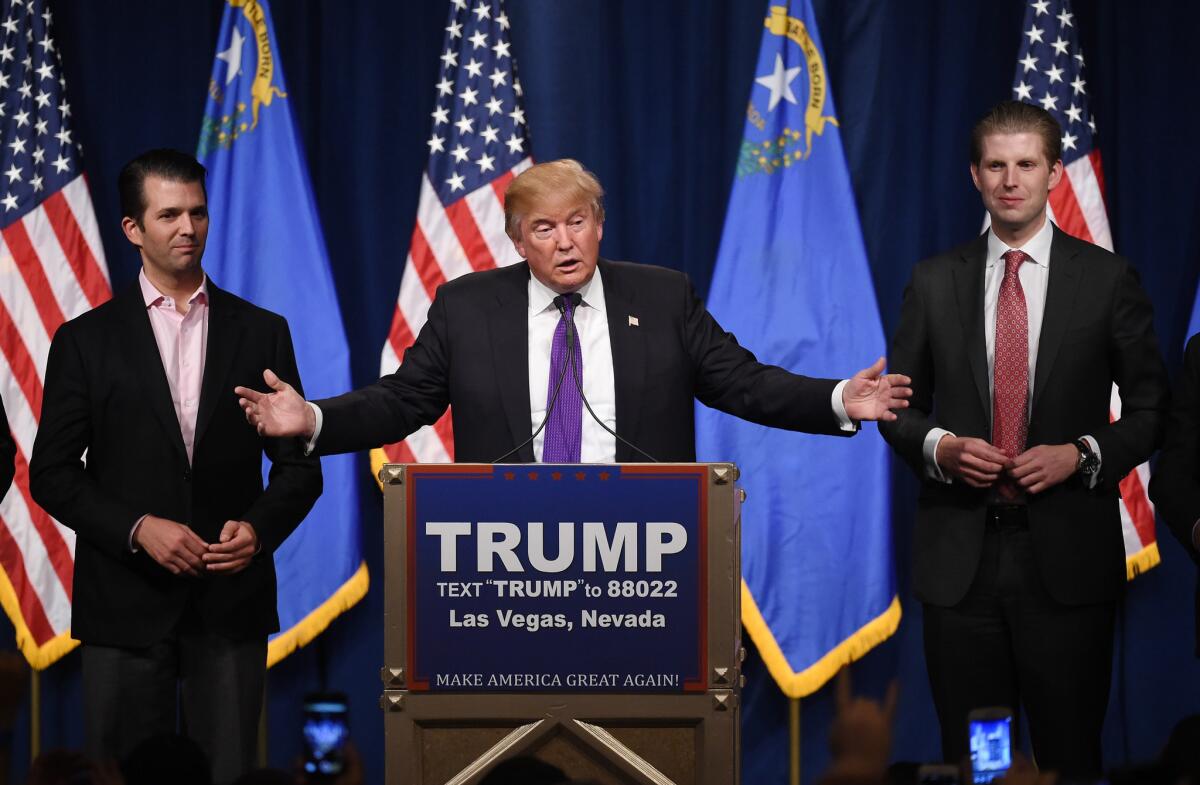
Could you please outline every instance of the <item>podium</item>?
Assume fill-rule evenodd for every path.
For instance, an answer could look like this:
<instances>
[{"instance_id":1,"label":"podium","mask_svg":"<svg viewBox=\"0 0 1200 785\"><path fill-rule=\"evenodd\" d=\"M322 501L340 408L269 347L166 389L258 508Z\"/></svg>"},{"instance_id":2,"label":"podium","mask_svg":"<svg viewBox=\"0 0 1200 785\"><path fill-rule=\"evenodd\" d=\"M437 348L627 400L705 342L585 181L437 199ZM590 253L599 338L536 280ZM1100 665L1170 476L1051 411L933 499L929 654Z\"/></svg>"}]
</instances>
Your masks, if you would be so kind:
<instances>
[{"instance_id":1,"label":"podium","mask_svg":"<svg viewBox=\"0 0 1200 785\"><path fill-rule=\"evenodd\" d=\"M727 785L739 783L739 708L741 685L740 489L735 465L705 464L551 465L393 464L384 465L385 659L381 673L388 785L474 785L504 759L528 755L560 767L569 777L610 785Z\"/></svg>"}]
</instances>

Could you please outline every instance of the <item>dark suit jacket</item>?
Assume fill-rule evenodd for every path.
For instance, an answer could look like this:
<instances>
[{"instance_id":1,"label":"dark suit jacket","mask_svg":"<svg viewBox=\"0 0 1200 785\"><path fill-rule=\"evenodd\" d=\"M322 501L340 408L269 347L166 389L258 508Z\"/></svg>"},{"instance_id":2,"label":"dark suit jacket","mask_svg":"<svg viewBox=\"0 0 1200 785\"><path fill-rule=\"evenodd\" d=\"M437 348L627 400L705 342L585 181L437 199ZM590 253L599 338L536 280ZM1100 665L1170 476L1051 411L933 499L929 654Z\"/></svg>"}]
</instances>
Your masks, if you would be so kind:
<instances>
[{"instance_id":1,"label":"dark suit jacket","mask_svg":"<svg viewBox=\"0 0 1200 785\"><path fill-rule=\"evenodd\" d=\"M694 399L752 421L793 430L832 434L840 433L830 402L835 380L812 379L759 363L709 316L684 274L659 267L601 260L597 268L603 282L614 366L617 433L661 461L694 461ZM452 410L456 461L488 463L528 439L532 431L528 383L528 265L524 263L464 276L439 287L426 322L398 371L363 389L317 402L324 416L317 448L322 454L351 451L400 440L423 425L434 423L450 404ZM621 462L646 460L618 441L616 459ZM527 445L508 460L533 462L533 446Z\"/></svg>"},{"instance_id":2,"label":"dark suit jacket","mask_svg":"<svg viewBox=\"0 0 1200 785\"><path fill-rule=\"evenodd\" d=\"M135 647L163 639L191 602L208 629L236 638L261 636L278 629L273 552L304 517L322 490L319 461L304 457L296 439L262 439L246 421L232 389L238 384L263 389L262 368L271 367L292 384L300 384L286 320L221 290L209 282L209 326L193 462L189 465L166 377L139 286L61 326L52 341L46 372L42 416L31 462L31 490L36 501L77 535L73 598L72 634L86 643ZM187 524L206 542L216 542L226 520L245 520L253 526L263 547L247 568L234 575L173 576L144 552L130 553L129 536L134 523L146 513ZM264 450L272 462L269 486L263 490L261 463Z\"/></svg>"},{"instance_id":3,"label":"dark suit jacket","mask_svg":"<svg viewBox=\"0 0 1200 785\"><path fill-rule=\"evenodd\" d=\"M1159 513L1191 558L1200 566L1200 554L1193 543L1192 528L1200 517L1200 336L1194 336L1187 342L1183 368L1176 383L1164 446L1150 483L1150 495ZM1200 582L1198 580L1196 598L1196 652L1200 656Z\"/></svg>"},{"instance_id":4,"label":"dark suit jacket","mask_svg":"<svg viewBox=\"0 0 1200 785\"><path fill-rule=\"evenodd\" d=\"M1052 598L1067 605L1111 601L1122 591L1125 581L1124 552L1119 514L1118 482L1152 453L1161 439L1168 398L1166 375L1153 330L1151 305L1127 261L1054 228L1048 282L1033 388L1027 446L1069 443L1083 435L1092 435L1100 446L1102 469L1098 487L1087 490L1077 476L1028 500L1028 516L1039 570ZM896 422L879 424L883 435L922 478L914 539L914 587L919 600L948 607L963 598L974 578L983 543L987 493L957 481L947 485L926 478L922 446L928 430L938 425L962 437L991 438L991 409L983 314L984 277L987 234L971 243L918 264L907 289L890 356L890 370L913 377L911 408L899 411ZM1111 384L1120 385L1122 417L1109 424Z\"/></svg>"}]
</instances>

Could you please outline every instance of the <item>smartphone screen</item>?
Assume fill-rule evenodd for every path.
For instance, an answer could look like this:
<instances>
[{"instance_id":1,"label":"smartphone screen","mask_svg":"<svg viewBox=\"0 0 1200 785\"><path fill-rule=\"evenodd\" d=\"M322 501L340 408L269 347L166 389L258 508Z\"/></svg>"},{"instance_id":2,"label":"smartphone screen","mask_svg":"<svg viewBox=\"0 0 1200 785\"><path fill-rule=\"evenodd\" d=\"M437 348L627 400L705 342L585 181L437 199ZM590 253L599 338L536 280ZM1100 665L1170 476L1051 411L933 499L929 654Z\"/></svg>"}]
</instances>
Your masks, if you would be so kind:
<instances>
[{"instance_id":1,"label":"smartphone screen","mask_svg":"<svg viewBox=\"0 0 1200 785\"><path fill-rule=\"evenodd\" d=\"M973 783L988 783L1005 774L1012 764L1012 753L1011 734L1012 716L1008 715L987 717L972 716L969 721L969 729L973 779Z\"/></svg>"},{"instance_id":2,"label":"smartphone screen","mask_svg":"<svg viewBox=\"0 0 1200 785\"><path fill-rule=\"evenodd\" d=\"M343 748L348 736L347 703L345 695L332 693L307 695L304 702L303 736L305 752L304 769L309 774L320 776L332 776L342 773L344 766Z\"/></svg>"}]
</instances>

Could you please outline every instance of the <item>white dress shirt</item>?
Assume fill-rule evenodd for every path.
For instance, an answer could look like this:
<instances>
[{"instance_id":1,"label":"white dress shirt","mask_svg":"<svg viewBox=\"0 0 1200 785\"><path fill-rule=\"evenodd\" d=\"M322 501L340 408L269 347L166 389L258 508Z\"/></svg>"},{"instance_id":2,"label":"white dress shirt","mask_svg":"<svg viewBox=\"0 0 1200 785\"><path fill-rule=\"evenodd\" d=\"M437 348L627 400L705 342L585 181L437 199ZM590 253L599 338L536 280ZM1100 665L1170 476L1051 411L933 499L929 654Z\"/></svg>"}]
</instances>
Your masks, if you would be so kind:
<instances>
[{"instance_id":1,"label":"white dress shirt","mask_svg":"<svg viewBox=\"0 0 1200 785\"><path fill-rule=\"evenodd\" d=\"M997 303L1006 267L1003 257L1009 250L1022 250L1029 258L1017 269L1027 309L1028 339L1028 404L1031 412L1037 358L1049 277L1050 255L1053 236L1053 223L1047 218L1038 232L1020 249L1011 248L997 237L989 226L987 236L987 251L984 276L984 313L985 343L988 372L989 403L994 397L993 380ZM951 480L943 474L936 461L936 448L942 437L955 434L936 426L927 435L922 445L928 476L948 484ZM1090 436L1083 436L1096 454L1100 455L1098 443ZM989 404L988 417L992 416L992 408Z\"/></svg>"},{"instance_id":2,"label":"white dress shirt","mask_svg":"<svg viewBox=\"0 0 1200 785\"><path fill-rule=\"evenodd\" d=\"M583 299L573 318L583 361L581 378L584 396L597 416L611 430L616 431L615 382L602 275L596 274L577 291ZM547 393L554 333L560 320L560 313L552 302L558 294L530 275L528 289L528 363L531 425L536 430L546 416ZM616 440L584 408L582 415L581 444L581 463L614 463L616 459ZM544 428L533 440L535 460L542 461L545 432ZM573 384L569 376L562 381L564 386Z\"/></svg>"}]
</instances>

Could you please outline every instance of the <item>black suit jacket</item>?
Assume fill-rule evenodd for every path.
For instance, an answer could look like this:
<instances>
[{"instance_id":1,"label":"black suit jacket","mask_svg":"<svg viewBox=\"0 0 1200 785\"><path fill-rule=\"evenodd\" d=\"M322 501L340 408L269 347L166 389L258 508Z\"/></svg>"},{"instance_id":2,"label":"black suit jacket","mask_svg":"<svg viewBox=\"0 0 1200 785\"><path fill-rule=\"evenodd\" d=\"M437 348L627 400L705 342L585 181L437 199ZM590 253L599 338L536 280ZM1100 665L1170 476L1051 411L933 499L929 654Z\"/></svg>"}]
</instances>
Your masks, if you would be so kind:
<instances>
[{"instance_id":1,"label":"black suit jacket","mask_svg":"<svg viewBox=\"0 0 1200 785\"><path fill-rule=\"evenodd\" d=\"M1034 380L1027 446L1067 443L1088 434L1099 443L1103 466L1098 487L1086 489L1078 476L1028 499L1029 523L1040 574L1052 597L1065 605L1112 601L1125 584L1124 550L1119 514L1118 483L1131 469L1148 458L1161 440L1168 398L1166 375L1152 326L1152 309L1135 272L1125 260L1054 228L1048 282ZM983 543L987 492L956 481L949 485L926 479L922 442L930 429L938 425L962 437L991 438L991 409L983 314L984 279L987 233L969 244L917 264L906 292L890 356L890 370L912 376L913 399L893 423L879 423L882 434L922 478L914 538L914 587L919 600L948 607L964 597L975 575ZM1122 416L1116 423L1108 422L1112 383L1120 385Z\"/></svg>"},{"instance_id":2,"label":"black suit jacket","mask_svg":"<svg viewBox=\"0 0 1200 785\"><path fill-rule=\"evenodd\" d=\"M1200 334L1188 340L1185 352L1184 365L1176 384L1164 446L1150 483L1150 495L1159 513L1191 558L1200 566L1200 555L1193 542L1192 531L1196 521L1200 519ZM1200 581L1198 581L1196 596L1196 652L1200 656Z\"/></svg>"},{"instance_id":3,"label":"black suit jacket","mask_svg":"<svg viewBox=\"0 0 1200 785\"><path fill-rule=\"evenodd\" d=\"M600 260L597 268L603 282L614 367L617 433L661 461L695 461L693 399L757 423L800 431L841 434L830 403L836 380L809 379L759 362L708 314L684 274L660 267ZM396 372L361 390L316 402L324 416L317 448L322 453L345 452L397 441L436 419L451 405L457 462L490 462L529 438L532 431L528 374L528 265L524 263L463 276L439 288L421 332ZM645 460L619 441L615 458L621 462ZM508 460L533 462L533 445L527 445Z\"/></svg>"},{"instance_id":4,"label":"black suit jacket","mask_svg":"<svg viewBox=\"0 0 1200 785\"><path fill-rule=\"evenodd\" d=\"M221 290L209 282L209 327L193 459L189 465L166 377L139 286L61 326L52 342L46 371L42 416L31 462L31 490L36 501L77 535L73 595L72 634L86 643L141 647L164 638L191 602L208 629L237 639L263 635L278 629L273 552L304 517L322 490L319 461L305 457L295 439L262 439L246 421L232 389L238 384L263 389L262 368L271 367L293 385L300 385L286 320ZM189 525L205 542L216 542L226 520L244 520L254 526L262 547L247 568L234 575L174 576L143 552L131 553L128 538L135 522L148 513ZM264 450L272 462L268 488L263 488L261 463Z\"/></svg>"}]
</instances>

